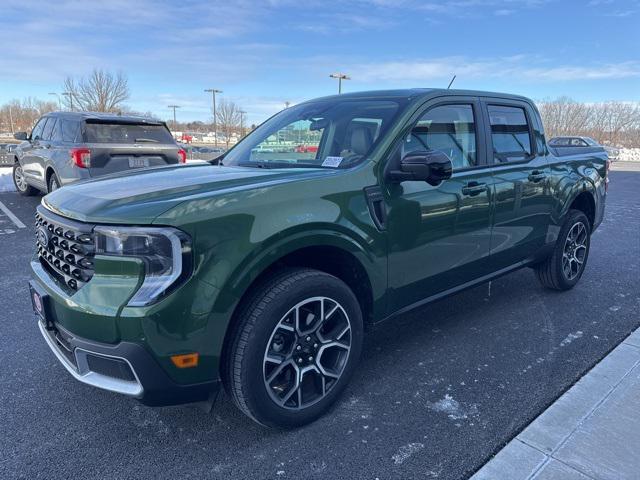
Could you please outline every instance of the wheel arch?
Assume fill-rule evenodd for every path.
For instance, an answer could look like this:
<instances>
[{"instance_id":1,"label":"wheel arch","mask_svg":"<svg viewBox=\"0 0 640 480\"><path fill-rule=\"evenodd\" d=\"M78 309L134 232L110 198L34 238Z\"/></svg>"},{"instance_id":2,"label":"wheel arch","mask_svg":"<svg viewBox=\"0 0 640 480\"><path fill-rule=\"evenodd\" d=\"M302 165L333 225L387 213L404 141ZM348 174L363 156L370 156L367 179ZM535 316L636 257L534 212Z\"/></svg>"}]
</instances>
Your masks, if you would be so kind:
<instances>
[{"instance_id":1,"label":"wheel arch","mask_svg":"<svg viewBox=\"0 0 640 480\"><path fill-rule=\"evenodd\" d=\"M345 282L354 293L360 305L365 323L370 323L382 313L382 300L378 298L382 284L387 279L376 271L375 260L356 240L345 234L334 231L324 230L290 237L286 240L276 241L267 249L262 249L260 254L240 265L222 288L214 305L214 311L226 311L227 322L222 343L221 369L224 363L225 353L233 337L241 308L262 284L278 271L285 268L312 268L335 276Z\"/></svg>"},{"instance_id":2,"label":"wheel arch","mask_svg":"<svg viewBox=\"0 0 640 480\"><path fill-rule=\"evenodd\" d=\"M571 193L568 200L565 204L562 211L561 218L564 219L570 210L573 209L581 211L586 215L590 223L591 228L593 228L596 212L596 197L595 186L585 179L576 185Z\"/></svg>"}]
</instances>

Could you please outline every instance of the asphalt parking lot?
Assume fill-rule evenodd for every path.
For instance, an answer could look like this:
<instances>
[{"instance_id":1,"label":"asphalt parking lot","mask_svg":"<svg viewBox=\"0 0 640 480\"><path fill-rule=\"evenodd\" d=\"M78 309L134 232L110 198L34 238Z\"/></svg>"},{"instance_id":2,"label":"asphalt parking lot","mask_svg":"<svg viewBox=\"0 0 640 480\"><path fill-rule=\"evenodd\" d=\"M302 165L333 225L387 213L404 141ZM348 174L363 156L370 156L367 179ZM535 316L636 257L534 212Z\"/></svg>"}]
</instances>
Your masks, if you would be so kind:
<instances>
[{"instance_id":1,"label":"asphalt parking lot","mask_svg":"<svg viewBox=\"0 0 640 480\"><path fill-rule=\"evenodd\" d=\"M367 337L361 366L340 402L330 414L310 426L291 432L265 431L237 411L228 398L220 396L211 415L193 406L151 409L135 401L77 383L58 363L39 334L29 301L27 264L33 249L33 214L40 197L23 198L12 192L0 193L0 202L27 226L20 228L0 209L0 305L2 309L0 328L0 417L3 423L0 438L0 478L256 478L457 479L469 476L640 324L640 171L613 171L605 221L593 237L589 263L580 284L570 292L558 293L542 289L528 268L437 303L378 328Z\"/></svg>"}]
</instances>

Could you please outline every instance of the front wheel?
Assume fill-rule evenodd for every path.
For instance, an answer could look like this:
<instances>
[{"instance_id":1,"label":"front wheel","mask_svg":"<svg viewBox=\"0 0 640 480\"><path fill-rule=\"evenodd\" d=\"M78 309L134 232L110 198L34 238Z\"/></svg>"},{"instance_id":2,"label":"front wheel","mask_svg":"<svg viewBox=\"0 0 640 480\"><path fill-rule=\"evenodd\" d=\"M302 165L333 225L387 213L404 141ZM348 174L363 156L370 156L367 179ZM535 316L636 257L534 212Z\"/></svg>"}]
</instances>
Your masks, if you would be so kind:
<instances>
[{"instance_id":1,"label":"front wheel","mask_svg":"<svg viewBox=\"0 0 640 480\"><path fill-rule=\"evenodd\" d=\"M29 185L24 175L23 169L18 161L16 161L13 166L13 181L16 188L19 194L26 196L31 196L37 194L37 189Z\"/></svg>"},{"instance_id":2,"label":"front wheel","mask_svg":"<svg viewBox=\"0 0 640 480\"><path fill-rule=\"evenodd\" d=\"M538 278L542 285L548 288L558 290L567 290L572 288L577 284L583 273L588 259L591 232L589 220L583 212L576 210L569 210L564 224L561 229L553 251L550 257L534 267Z\"/></svg>"},{"instance_id":3,"label":"front wheel","mask_svg":"<svg viewBox=\"0 0 640 480\"><path fill-rule=\"evenodd\" d=\"M240 314L225 360L223 380L236 405L248 416L262 425L281 428L293 428L313 421L327 411L340 395L353 373L362 349L363 327L362 315L357 299L344 282L333 276L319 271L307 269L291 269L264 282Z\"/></svg>"}]
</instances>

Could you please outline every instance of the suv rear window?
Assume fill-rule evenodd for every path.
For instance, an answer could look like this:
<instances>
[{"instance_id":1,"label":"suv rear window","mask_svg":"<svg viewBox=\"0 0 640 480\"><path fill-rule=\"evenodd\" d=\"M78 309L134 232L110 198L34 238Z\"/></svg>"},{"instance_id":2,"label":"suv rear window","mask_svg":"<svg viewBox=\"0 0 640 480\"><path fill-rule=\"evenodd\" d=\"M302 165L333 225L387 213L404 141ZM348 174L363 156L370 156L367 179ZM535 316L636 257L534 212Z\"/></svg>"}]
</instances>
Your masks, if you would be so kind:
<instances>
[{"instance_id":1,"label":"suv rear window","mask_svg":"<svg viewBox=\"0 0 640 480\"><path fill-rule=\"evenodd\" d=\"M122 143L126 144L141 143L155 143L170 144L175 142L167 128L163 125L131 124L87 123L85 127L85 142L90 143Z\"/></svg>"}]
</instances>

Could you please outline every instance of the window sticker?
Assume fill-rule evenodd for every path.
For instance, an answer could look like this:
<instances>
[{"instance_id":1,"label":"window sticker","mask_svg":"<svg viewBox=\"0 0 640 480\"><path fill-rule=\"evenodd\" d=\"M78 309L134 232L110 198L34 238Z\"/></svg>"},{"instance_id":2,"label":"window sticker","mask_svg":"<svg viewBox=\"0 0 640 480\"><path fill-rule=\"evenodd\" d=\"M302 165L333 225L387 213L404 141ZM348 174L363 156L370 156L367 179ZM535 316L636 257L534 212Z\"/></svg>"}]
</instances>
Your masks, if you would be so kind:
<instances>
[{"instance_id":1,"label":"window sticker","mask_svg":"<svg viewBox=\"0 0 640 480\"><path fill-rule=\"evenodd\" d=\"M337 156L327 156L323 162L322 165L324 167L339 167L343 159L343 157Z\"/></svg>"}]
</instances>

